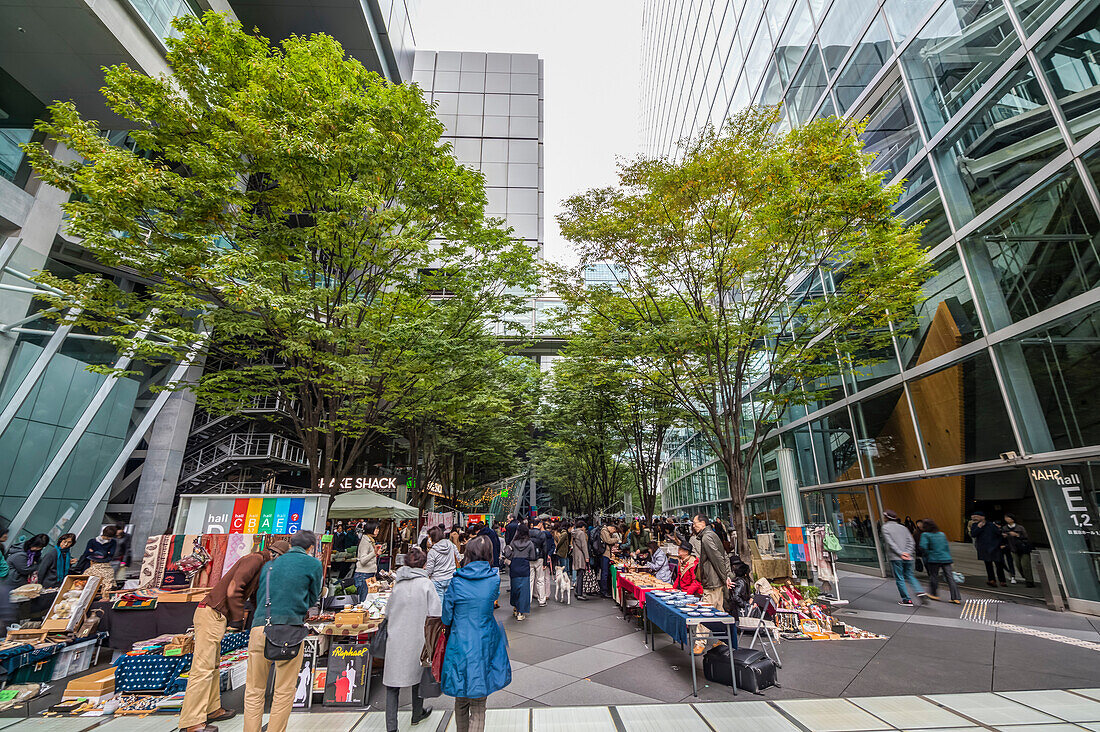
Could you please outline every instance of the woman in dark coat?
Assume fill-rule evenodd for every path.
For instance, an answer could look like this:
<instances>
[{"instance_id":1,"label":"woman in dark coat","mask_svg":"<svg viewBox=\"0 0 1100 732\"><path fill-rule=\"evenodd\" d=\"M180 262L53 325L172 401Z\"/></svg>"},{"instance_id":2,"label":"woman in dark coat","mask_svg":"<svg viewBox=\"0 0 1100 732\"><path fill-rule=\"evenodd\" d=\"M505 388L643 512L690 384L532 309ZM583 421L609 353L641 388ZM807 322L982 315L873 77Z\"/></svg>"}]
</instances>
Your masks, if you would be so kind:
<instances>
[{"instance_id":1,"label":"woman in dark coat","mask_svg":"<svg viewBox=\"0 0 1100 732\"><path fill-rule=\"evenodd\" d=\"M491 541L482 535L471 539L465 546L465 565L455 572L443 600L442 623L450 628L442 669L442 692L455 698L456 732L483 732L485 721L485 702L488 695L509 685L511 681L511 670L507 652L507 642L503 629L493 616L494 604L500 592L500 573L489 564L493 551Z\"/></svg>"}]
</instances>

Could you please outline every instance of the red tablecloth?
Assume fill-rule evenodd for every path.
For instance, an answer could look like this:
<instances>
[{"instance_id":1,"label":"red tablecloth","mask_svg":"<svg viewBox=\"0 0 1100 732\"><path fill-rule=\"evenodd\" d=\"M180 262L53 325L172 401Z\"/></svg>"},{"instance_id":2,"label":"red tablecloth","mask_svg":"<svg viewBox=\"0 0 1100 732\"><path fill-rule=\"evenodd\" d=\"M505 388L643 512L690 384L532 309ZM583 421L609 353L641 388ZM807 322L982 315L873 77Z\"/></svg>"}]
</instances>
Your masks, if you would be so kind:
<instances>
[{"instance_id":1,"label":"red tablecloth","mask_svg":"<svg viewBox=\"0 0 1100 732\"><path fill-rule=\"evenodd\" d=\"M638 586L625 577L621 573L617 575L617 584L619 591L631 594L638 602L640 606L645 605L645 597L646 593L656 590L669 589L668 587L649 587L643 588Z\"/></svg>"}]
</instances>

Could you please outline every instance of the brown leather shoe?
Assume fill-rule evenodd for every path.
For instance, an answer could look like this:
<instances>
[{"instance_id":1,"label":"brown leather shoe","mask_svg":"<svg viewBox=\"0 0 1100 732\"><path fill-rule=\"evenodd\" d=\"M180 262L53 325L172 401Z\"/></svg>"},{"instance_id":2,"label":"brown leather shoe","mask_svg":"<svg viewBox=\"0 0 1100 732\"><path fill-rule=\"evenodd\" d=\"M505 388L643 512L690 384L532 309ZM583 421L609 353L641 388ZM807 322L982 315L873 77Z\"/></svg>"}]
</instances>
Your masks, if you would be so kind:
<instances>
[{"instance_id":1,"label":"brown leather shoe","mask_svg":"<svg viewBox=\"0 0 1100 732\"><path fill-rule=\"evenodd\" d=\"M208 716L206 721L208 725L212 723L228 720L236 716L238 712L235 710L229 709L222 707L213 714Z\"/></svg>"},{"instance_id":2,"label":"brown leather shoe","mask_svg":"<svg viewBox=\"0 0 1100 732\"><path fill-rule=\"evenodd\" d=\"M193 725L179 732L218 732L218 728L216 726L209 724Z\"/></svg>"}]
</instances>

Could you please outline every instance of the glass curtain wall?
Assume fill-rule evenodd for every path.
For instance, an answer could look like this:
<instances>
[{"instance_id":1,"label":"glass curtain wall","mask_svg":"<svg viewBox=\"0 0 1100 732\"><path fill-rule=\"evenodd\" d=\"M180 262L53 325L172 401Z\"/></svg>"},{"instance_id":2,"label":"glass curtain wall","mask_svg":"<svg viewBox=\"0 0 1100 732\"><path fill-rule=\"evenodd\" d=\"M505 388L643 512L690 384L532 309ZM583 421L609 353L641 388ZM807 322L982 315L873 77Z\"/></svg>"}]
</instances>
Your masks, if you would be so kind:
<instances>
[{"instance_id":1,"label":"glass curtain wall","mask_svg":"<svg viewBox=\"0 0 1100 732\"><path fill-rule=\"evenodd\" d=\"M779 424L763 445L758 471L750 483L750 513L759 526L781 525L777 470L768 453L781 445L795 450L795 478L806 497L806 512L835 522L838 510L846 518L865 486L880 481L885 502L910 502L913 515L934 515L952 538L961 538L966 512L994 495L997 481L981 478L1008 467L1000 455L1012 453L1053 465L1072 465L1071 474L1080 476L1083 511L1055 511L1039 486L1029 500L1042 510L1052 549L1076 608L1100 612L1097 598L1083 589L1097 561L1091 545L1065 539L1075 516L1094 510L1093 462L1060 459L1060 450L1100 456L1100 422L1092 418L1100 290L1100 0L990 0L978 3L961 0L755 0L750 2L646 0L643 138L651 155L675 155L676 141L736 112L750 101L784 103L784 128L834 111L867 121L863 142L876 156L873 166L905 189L896 209L910 221L925 222L923 237L936 273L928 281L913 331L900 334L878 363L845 369L836 395ZM686 481L712 457L685 449L670 452L666 506L698 505L705 486ZM717 58L736 66L723 66L712 100L694 80L707 77ZM871 551L852 525L850 542Z\"/></svg>"}]
</instances>

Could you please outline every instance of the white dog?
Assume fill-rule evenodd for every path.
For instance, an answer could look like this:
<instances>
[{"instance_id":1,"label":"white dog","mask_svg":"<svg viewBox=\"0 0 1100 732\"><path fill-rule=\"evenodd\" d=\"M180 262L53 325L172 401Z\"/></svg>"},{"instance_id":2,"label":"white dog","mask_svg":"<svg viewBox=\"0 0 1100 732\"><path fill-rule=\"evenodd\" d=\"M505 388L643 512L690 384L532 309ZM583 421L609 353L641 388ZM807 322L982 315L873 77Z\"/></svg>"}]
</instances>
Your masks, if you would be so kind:
<instances>
[{"instance_id":1,"label":"white dog","mask_svg":"<svg viewBox=\"0 0 1100 732\"><path fill-rule=\"evenodd\" d=\"M565 604L571 604L571 599L572 583L568 574L560 566L555 569L554 582L556 599L560 602L564 600Z\"/></svg>"}]
</instances>

